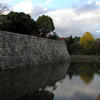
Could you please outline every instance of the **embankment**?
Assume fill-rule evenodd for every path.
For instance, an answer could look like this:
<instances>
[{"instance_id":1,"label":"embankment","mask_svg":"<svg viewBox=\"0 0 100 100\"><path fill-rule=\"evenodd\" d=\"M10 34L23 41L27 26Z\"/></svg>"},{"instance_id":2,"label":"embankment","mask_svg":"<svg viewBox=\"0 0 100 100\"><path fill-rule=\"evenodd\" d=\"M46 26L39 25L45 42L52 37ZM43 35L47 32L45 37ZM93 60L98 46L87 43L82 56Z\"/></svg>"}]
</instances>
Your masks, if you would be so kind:
<instances>
[{"instance_id":1,"label":"embankment","mask_svg":"<svg viewBox=\"0 0 100 100\"><path fill-rule=\"evenodd\" d=\"M44 88L48 86L53 86L57 83L56 82L64 78L66 75L67 70L69 66L70 58L69 54L68 54L66 46L64 41L52 40L42 38L38 37L23 35L15 33L0 31L0 100L12 100L21 96L26 95L24 94L29 94L41 88Z\"/></svg>"},{"instance_id":2,"label":"embankment","mask_svg":"<svg viewBox=\"0 0 100 100\"><path fill-rule=\"evenodd\" d=\"M46 64L56 63L61 62L66 62L70 60L69 54L68 54L66 46L64 41L58 40L54 40L46 39L38 37L33 36L23 35L15 33L8 32L2 31L0 31L0 70L2 70L14 68L19 67L32 66L36 66Z\"/></svg>"},{"instance_id":3,"label":"embankment","mask_svg":"<svg viewBox=\"0 0 100 100\"><path fill-rule=\"evenodd\" d=\"M96 63L100 63L100 56L92 55L71 55L71 61L74 62L85 62Z\"/></svg>"}]
</instances>

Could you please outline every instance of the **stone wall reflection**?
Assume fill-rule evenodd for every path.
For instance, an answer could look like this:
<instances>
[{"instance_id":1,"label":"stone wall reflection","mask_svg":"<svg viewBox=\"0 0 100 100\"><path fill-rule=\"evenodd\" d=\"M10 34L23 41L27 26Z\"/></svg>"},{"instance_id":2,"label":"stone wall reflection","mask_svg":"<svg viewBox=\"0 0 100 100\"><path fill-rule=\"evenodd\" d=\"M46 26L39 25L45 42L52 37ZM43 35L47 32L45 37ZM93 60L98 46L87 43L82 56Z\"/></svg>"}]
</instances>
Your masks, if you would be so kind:
<instances>
[{"instance_id":1,"label":"stone wall reflection","mask_svg":"<svg viewBox=\"0 0 100 100\"><path fill-rule=\"evenodd\" d=\"M29 94L23 96L15 99L13 100L53 100L54 98L54 94L51 92L45 90L39 91L38 90L34 92L29 95Z\"/></svg>"},{"instance_id":2,"label":"stone wall reflection","mask_svg":"<svg viewBox=\"0 0 100 100\"><path fill-rule=\"evenodd\" d=\"M14 69L6 71L1 71L0 74L0 100L11 100L18 97L22 96L28 93L30 94L31 93L41 88L44 88L48 86L54 86L56 82L63 79L64 78L65 78L67 70L69 66L69 63L64 64L60 63L60 64L51 65L43 66L30 67Z\"/></svg>"}]
</instances>

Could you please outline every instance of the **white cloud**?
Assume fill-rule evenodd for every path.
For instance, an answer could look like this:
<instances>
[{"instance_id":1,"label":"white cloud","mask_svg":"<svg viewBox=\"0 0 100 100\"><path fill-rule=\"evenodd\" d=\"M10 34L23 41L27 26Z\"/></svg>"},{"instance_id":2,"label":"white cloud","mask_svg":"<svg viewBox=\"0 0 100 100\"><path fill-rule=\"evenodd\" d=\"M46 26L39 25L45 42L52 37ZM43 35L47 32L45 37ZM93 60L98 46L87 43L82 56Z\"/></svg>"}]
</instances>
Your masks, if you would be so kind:
<instances>
[{"instance_id":1,"label":"white cloud","mask_svg":"<svg viewBox=\"0 0 100 100\"><path fill-rule=\"evenodd\" d=\"M20 12L24 12L31 15L33 18L37 18L36 17L41 15L42 14L46 13L47 11L47 9L41 4L36 5L32 3L32 0L25 0L21 2L20 2L12 7L13 11Z\"/></svg>"},{"instance_id":2,"label":"white cloud","mask_svg":"<svg viewBox=\"0 0 100 100\"><path fill-rule=\"evenodd\" d=\"M99 1L89 1L85 2L82 2L76 5L72 5L74 6L72 7L77 13L86 12L97 10L100 6L99 3Z\"/></svg>"},{"instance_id":3,"label":"white cloud","mask_svg":"<svg viewBox=\"0 0 100 100\"><path fill-rule=\"evenodd\" d=\"M33 18L35 19L39 16L44 14L49 10L45 8L44 7L40 5L38 6L34 6L34 8L33 8L31 13L30 13Z\"/></svg>"},{"instance_id":4,"label":"white cloud","mask_svg":"<svg viewBox=\"0 0 100 100\"><path fill-rule=\"evenodd\" d=\"M99 27L95 25L100 24L100 1L96 1L88 0L87 1L81 0L80 4L74 5L70 8L63 9L49 10L48 11L47 6L52 2L54 1L52 0L46 0L44 4L33 4L32 0L24 0L22 1L21 2L17 4L12 7L14 11L23 11L23 12L31 14L31 15L34 19L43 14L45 14L51 16L53 18L56 29L55 30L59 35L60 36L69 36L70 34L74 36L81 36L84 32L89 31L95 35L95 37L100 37L100 31L97 30L100 30L100 27ZM14 0L6 0L9 1L9 2ZM0 0L3 1L5 0Z\"/></svg>"},{"instance_id":5,"label":"white cloud","mask_svg":"<svg viewBox=\"0 0 100 100\"><path fill-rule=\"evenodd\" d=\"M53 19L55 24L56 30L56 31L59 35L63 37L63 36L67 36L71 34L71 35L75 36L78 35L76 36L81 36L84 32L88 31L92 33L95 37L99 37L98 36L100 37L100 35L96 33L98 29L99 30L100 28L100 27L94 26L95 24L99 24L100 22L100 6L94 10L88 10L84 12L83 13L83 8L81 13L81 10L80 13L77 13L75 9L73 8L65 9L52 11L47 13L47 15L51 16ZM94 5L93 7L95 7ZM97 32L99 33L100 33L100 32Z\"/></svg>"},{"instance_id":6,"label":"white cloud","mask_svg":"<svg viewBox=\"0 0 100 100\"><path fill-rule=\"evenodd\" d=\"M31 0L25 0L13 6L12 9L15 11L22 11L26 13L31 13L33 8L33 5Z\"/></svg>"}]
</instances>

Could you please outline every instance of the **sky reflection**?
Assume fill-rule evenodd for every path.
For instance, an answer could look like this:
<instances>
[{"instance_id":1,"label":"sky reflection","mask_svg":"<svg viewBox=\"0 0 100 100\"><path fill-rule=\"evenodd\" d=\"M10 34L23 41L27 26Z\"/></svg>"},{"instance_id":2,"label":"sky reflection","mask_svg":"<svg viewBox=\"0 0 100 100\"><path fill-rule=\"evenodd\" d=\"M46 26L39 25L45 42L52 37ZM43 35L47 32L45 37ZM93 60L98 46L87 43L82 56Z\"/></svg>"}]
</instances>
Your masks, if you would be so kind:
<instances>
[{"instance_id":1,"label":"sky reflection","mask_svg":"<svg viewBox=\"0 0 100 100\"><path fill-rule=\"evenodd\" d=\"M100 76L99 71L100 67L98 70L98 67L99 65L95 67L93 67L94 63L92 66L90 64L89 67L87 63L86 67L85 74L82 74L83 73L84 73L84 70L82 69L82 72L81 69L79 72L79 68L80 69L83 67L80 66L82 65L77 65L77 67L76 67L74 63L74 67L71 65L70 67L72 66L72 70L71 68L72 71L73 69L74 68L74 70L74 71L71 72L75 72L74 73L71 79L70 79L68 74L66 77L66 79L62 82L58 82L57 85L58 86L56 90L55 90L52 92L56 95L55 96L54 100L100 100L99 97L100 99L99 93L100 95ZM87 75L87 77L84 75L86 74ZM75 70L75 66L76 68L76 70ZM91 73L89 74L86 73ZM87 70L88 69L90 70Z\"/></svg>"}]
</instances>

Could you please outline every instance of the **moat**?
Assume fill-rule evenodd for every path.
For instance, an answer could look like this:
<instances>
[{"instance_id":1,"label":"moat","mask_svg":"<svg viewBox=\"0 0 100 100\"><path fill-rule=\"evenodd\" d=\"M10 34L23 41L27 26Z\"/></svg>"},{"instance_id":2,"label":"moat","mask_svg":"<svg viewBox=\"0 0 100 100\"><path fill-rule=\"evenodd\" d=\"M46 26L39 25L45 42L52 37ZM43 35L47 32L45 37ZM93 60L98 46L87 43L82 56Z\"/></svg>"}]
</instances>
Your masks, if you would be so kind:
<instances>
[{"instance_id":1,"label":"moat","mask_svg":"<svg viewBox=\"0 0 100 100\"><path fill-rule=\"evenodd\" d=\"M59 68L63 68L63 70L60 70L56 72L58 73L51 77L54 78L50 84L48 83L46 87L42 89L37 90L30 94L28 94L19 98L13 99L16 100L100 100L100 64L98 63L71 63L68 69L69 70L64 70L64 69L68 68L62 65L61 64ZM59 77L58 79L56 75L58 75L59 73ZM45 81L47 78L46 76ZM69 65L64 65L67 66ZM53 69L56 70L58 69ZM36 79L39 80L41 79ZM49 76L48 78L50 78ZM38 84L39 86L39 83Z\"/></svg>"}]
</instances>

